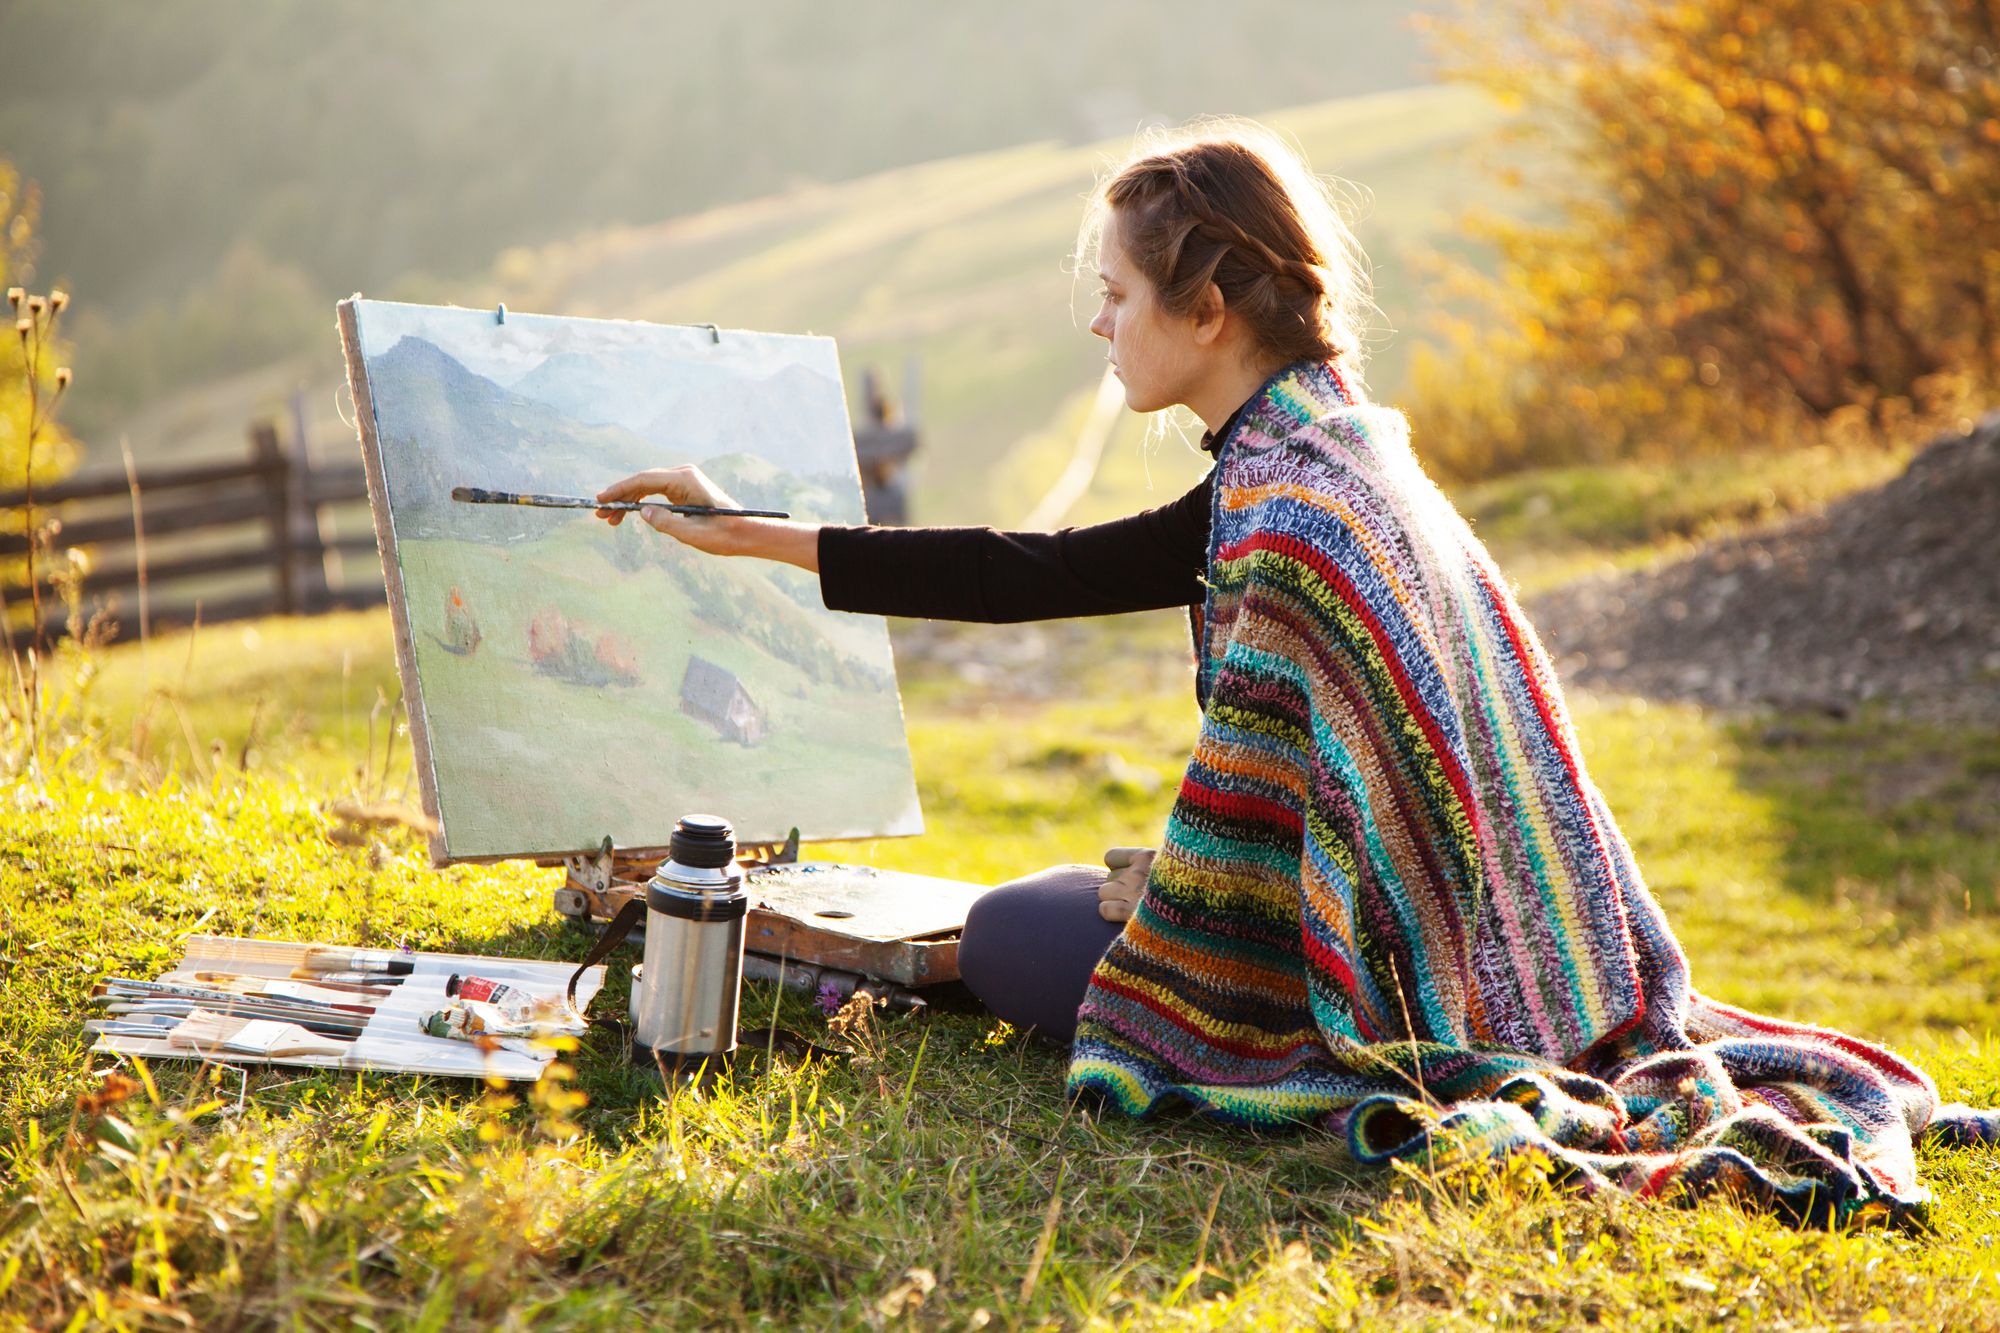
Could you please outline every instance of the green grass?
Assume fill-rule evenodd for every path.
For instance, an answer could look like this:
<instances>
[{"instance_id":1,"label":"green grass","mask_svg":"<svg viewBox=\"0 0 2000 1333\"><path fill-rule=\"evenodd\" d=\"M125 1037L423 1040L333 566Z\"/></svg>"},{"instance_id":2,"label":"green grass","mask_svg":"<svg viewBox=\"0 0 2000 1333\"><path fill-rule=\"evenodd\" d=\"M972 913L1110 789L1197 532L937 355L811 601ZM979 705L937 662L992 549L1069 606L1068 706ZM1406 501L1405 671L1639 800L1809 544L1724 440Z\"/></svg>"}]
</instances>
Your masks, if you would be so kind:
<instances>
[{"instance_id":1,"label":"green grass","mask_svg":"<svg viewBox=\"0 0 2000 1333\"><path fill-rule=\"evenodd\" d=\"M1706 540L1822 507L1845 494L1879 484L1902 471L1912 454L1909 449L1819 445L1803 450L1661 462L1624 461L1598 465L1534 469L1456 488L1453 499L1524 594L1549 589L1583 575L1632 567L1687 553Z\"/></svg>"},{"instance_id":2,"label":"green grass","mask_svg":"<svg viewBox=\"0 0 2000 1333\"><path fill-rule=\"evenodd\" d=\"M884 1020L850 1038L854 1061L831 1069L756 1058L709 1092L665 1094L600 1034L567 1059L569 1074L519 1101L453 1080L263 1072L240 1081L162 1063L119 1105L83 1107L109 1062L84 1053L82 996L99 976L162 969L194 929L575 958L584 945L549 909L556 873L520 864L432 871L416 838L390 830L361 848L330 840L332 799L405 790L406 742L384 757L393 683L386 618L381 613L223 627L107 654L80 710L98 730L42 784L9 788L0 848L0 1325L96 1327L374 1326L1167 1327L1998 1327L1992 1154L1924 1152L1938 1204L1930 1233L1799 1234L1715 1200L1689 1209L1562 1195L1527 1174L1356 1174L1326 1141L1084 1117L1062 1101L1062 1056L967 1010ZM1716 718L1689 708L1572 694L1585 753L1709 994L1885 1041L1925 1062L1949 1097L2000 1103L2000 863L1994 818L2000 735L1921 728L1887 719ZM929 836L816 850L986 882L1157 836L1195 723L1177 621L1161 615L1049 629L1064 703L906 663L905 698ZM746 1012L814 1032L821 1020L802 999L751 984ZM626 993L616 968L606 1011Z\"/></svg>"}]
</instances>

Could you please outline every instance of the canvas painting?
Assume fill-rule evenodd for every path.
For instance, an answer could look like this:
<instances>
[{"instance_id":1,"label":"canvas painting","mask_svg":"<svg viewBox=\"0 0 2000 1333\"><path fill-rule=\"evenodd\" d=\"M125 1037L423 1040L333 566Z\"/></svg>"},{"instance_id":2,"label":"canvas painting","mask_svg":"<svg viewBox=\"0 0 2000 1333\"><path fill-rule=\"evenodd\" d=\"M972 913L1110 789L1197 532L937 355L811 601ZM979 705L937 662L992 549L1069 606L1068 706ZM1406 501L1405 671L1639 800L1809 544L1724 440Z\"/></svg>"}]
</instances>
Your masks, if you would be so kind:
<instances>
[{"instance_id":1,"label":"canvas painting","mask_svg":"<svg viewBox=\"0 0 2000 1333\"><path fill-rule=\"evenodd\" d=\"M589 512L454 502L454 486L584 496L639 470L694 462L745 507L782 510L805 522L863 523L861 491L835 346L831 339L353 300L339 308L396 632L401 672L426 807L442 825L431 851L438 862L595 851L607 835L619 849L663 848L678 816L698 810L730 818L741 842L778 842L796 825L807 840L918 834L922 829L887 630L883 620L825 610L815 576L785 565L697 553L632 518L613 529Z\"/></svg>"}]
</instances>

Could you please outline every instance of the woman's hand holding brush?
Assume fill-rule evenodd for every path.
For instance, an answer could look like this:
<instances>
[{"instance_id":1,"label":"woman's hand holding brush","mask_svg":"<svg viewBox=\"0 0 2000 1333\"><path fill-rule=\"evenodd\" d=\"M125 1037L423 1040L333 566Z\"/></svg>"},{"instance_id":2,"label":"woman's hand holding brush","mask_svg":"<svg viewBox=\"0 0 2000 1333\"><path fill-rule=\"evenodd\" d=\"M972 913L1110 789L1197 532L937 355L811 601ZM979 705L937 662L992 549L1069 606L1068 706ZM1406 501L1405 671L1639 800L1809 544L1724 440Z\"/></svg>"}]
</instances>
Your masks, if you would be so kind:
<instances>
[{"instance_id":1,"label":"woman's hand holding brush","mask_svg":"<svg viewBox=\"0 0 2000 1333\"><path fill-rule=\"evenodd\" d=\"M811 572L818 572L818 525L791 520L723 515L686 516L660 506L649 506L636 512L653 528L697 550L724 556L752 556L791 564ZM600 502L640 501L657 494L671 504L743 508L695 465L690 464L638 473L604 488L594 498ZM628 511L597 510L596 515L616 527Z\"/></svg>"}]
</instances>

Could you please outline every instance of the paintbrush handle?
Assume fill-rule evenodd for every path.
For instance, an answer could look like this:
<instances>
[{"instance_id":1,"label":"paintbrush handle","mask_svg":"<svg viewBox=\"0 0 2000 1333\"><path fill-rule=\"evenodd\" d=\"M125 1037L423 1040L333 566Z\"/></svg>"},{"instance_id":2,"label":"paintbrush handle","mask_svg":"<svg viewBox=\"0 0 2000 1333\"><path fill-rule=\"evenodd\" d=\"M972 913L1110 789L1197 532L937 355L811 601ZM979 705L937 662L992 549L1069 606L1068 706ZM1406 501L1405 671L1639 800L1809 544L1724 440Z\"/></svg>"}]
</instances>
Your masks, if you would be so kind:
<instances>
[{"instance_id":1,"label":"paintbrush handle","mask_svg":"<svg viewBox=\"0 0 2000 1333\"><path fill-rule=\"evenodd\" d=\"M389 977L406 977L414 972L414 960L387 950L359 950L316 947L308 951L303 960L303 968L309 972L340 973L359 973Z\"/></svg>"},{"instance_id":2,"label":"paintbrush handle","mask_svg":"<svg viewBox=\"0 0 2000 1333\"><path fill-rule=\"evenodd\" d=\"M232 994L369 1011L374 1007L375 1001L366 999L351 989L339 989L310 984L303 980L284 978L245 977L224 975L203 983ZM390 992L384 990L377 993L377 999L387 996ZM201 974L213 978L218 974Z\"/></svg>"},{"instance_id":3,"label":"paintbrush handle","mask_svg":"<svg viewBox=\"0 0 2000 1333\"><path fill-rule=\"evenodd\" d=\"M408 978L359 973L329 973L315 972L305 968L298 968L292 972L291 979L309 981L316 987L353 990L362 993L380 992L375 998L385 998L389 991L381 989L402 985Z\"/></svg>"},{"instance_id":4,"label":"paintbrush handle","mask_svg":"<svg viewBox=\"0 0 2000 1333\"><path fill-rule=\"evenodd\" d=\"M310 982L310 989L344 996L354 1001L383 999L394 992L389 988L401 984L404 978L383 977L361 982L333 979L342 975L312 972L300 967L286 977L274 977L258 974L211 971L198 971L192 974L195 983L231 989L240 984L256 984L261 986L298 981Z\"/></svg>"},{"instance_id":5,"label":"paintbrush handle","mask_svg":"<svg viewBox=\"0 0 2000 1333\"><path fill-rule=\"evenodd\" d=\"M303 1015L292 1012L235 1007L227 1009L205 1007L202 1002L178 999L154 999L141 1001L117 1001L100 1006L104 1013L115 1018L135 1019L157 1017L182 1018L197 1012L225 1015L236 1021L248 1021L253 1018L290 1023L330 1036L351 1038L363 1032L367 1025L364 1020Z\"/></svg>"},{"instance_id":6,"label":"paintbrush handle","mask_svg":"<svg viewBox=\"0 0 2000 1333\"><path fill-rule=\"evenodd\" d=\"M194 994L159 994L112 990L91 998L92 1003L100 1006L119 1003L139 1005L190 1005L219 1011L268 1013L334 1023L365 1025L376 1011L345 1006L338 1008L226 994L217 996Z\"/></svg>"},{"instance_id":7,"label":"paintbrush handle","mask_svg":"<svg viewBox=\"0 0 2000 1333\"><path fill-rule=\"evenodd\" d=\"M237 991L215 986L142 981L127 978L111 977L104 984L104 992L115 995L154 996L189 999L204 1003L229 1006L256 1005L291 1008L314 1013L330 1010L366 1015L373 1012L374 1006L353 1000L326 1000L305 996Z\"/></svg>"},{"instance_id":8,"label":"paintbrush handle","mask_svg":"<svg viewBox=\"0 0 2000 1333\"><path fill-rule=\"evenodd\" d=\"M317 1036L296 1024L265 1019L239 1019L197 1010L172 1030L167 1039L173 1044L209 1051L215 1050L274 1056L291 1055L320 1055L343 1056L352 1048L348 1043Z\"/></svg>"},{"instance_id":9,"label":"paintbrush handle","mask_svg":"<svg viewBox=\"0 0 2000 1333\"><path fill-rule=\"evenodd\" d=\"M129 1024L112 1021L88 1021L82 1027L87 1035L116 1037L120 1036L150 1039L166 1039L169 1029L145 1024Z\"/></svg>"},{"instance_id":10,"label":"paintbrush handle","mask_svg":"<svg viewBox=\"0 0 2000 1333\"><path fill-rule=\"evenodd\" d=\"M121 1033L125 1035L140 1035L165 1036L179 1019L163 1015L133 1015L87 1020L83 1025L83 1030L88 1034L102 1035L108 1033Z\"/></svg>"},{"instance_id":11,"label":"paintbrush handle","mask_svg":"<svg viewBox=\"0 0 2000 1333\"><path fill-rule=\"evenodd\" d=\"M786 511L675 504L663 501L624 501L600 502L592 498L490 490L484 488L462 486L453 488L452 499L463 503L516 505L533 507L601 510L621 512L635 512L647 507L655 507L690 516L731 516L787 519L792 516Z\"/></svg>"},{"instance_id":12,"label":"paintbrush handle","mask_svg":"<svg viewBox=\"0 0 2000 1333\"><path fill-rule=\"evenodd\" d=\"M788 519L792 517L788 511L753 509L739 509L710 506L677 504L660 501L641 501L637 502L613 502L620 505L630 503L635 511L648 507L659 508L679 514L694 516L725 516Z\"/></svg>"}]
</instances>

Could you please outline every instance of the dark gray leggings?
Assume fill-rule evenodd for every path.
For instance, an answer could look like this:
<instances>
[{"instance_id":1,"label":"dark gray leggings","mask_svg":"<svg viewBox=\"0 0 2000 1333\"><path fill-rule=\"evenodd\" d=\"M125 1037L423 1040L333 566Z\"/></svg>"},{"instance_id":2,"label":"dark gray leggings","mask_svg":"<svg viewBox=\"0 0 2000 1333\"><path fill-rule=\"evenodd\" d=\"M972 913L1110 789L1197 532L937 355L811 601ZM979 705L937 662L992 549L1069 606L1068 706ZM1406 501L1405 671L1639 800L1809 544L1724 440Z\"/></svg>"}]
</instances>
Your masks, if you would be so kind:
<instances>
[{"instance_id":1,"label":"dark gray leggings","mask_svg":"<svg viewBox=\"0 0 2000 1333\"><path fill-rule=\"evenodd\" d=\"M1057 865L995 888L976 901L967 916L958 954L961 977L968 989L1000 1019L1066 1043L1074 1038L1077 1013L1095 965L1124 925L1103 920L1098 912L1098 891L1110 872L1103 865Z\"/></svg>"}]
</instances>

